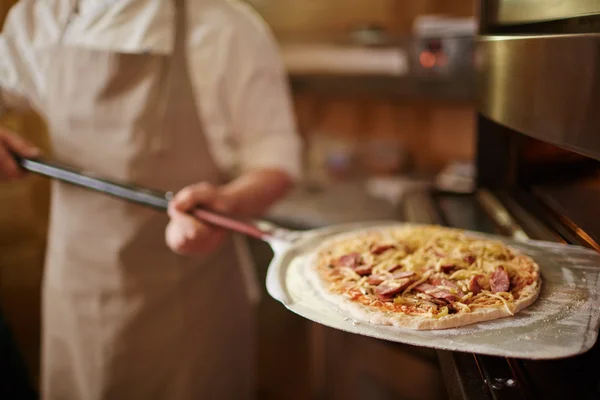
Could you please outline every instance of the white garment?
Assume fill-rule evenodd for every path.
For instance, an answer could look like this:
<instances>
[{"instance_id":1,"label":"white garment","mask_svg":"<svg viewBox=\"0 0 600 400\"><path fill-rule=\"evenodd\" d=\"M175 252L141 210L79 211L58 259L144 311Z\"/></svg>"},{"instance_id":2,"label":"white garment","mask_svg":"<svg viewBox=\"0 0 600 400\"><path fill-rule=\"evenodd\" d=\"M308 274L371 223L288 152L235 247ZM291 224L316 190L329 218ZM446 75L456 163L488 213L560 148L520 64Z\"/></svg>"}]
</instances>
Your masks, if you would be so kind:
<instances>
[{"instance_id":1,"label":"white garment","mask_svg":"<svg viewBox=\"0 0 600 400\"><path fill-rule=\"evenodd\" d=\"M301 142L296 129L286 81L286 75L272 34L257 14L247 5L235 0L196 0L188 2L187 11L189 30L189 69L212 155L221 169L232 176L256 168L280 168L296 178L301 174ZM21 0L10 12L0 39L0 90L26 98L33 107L48 99L43 74L45 63L40 50L61 41L67 45L128 53L148 52L166 54L172 52L173 34L173 0ZM77 13L71 13L77 4Z\"/></svg>"}]
</instances>

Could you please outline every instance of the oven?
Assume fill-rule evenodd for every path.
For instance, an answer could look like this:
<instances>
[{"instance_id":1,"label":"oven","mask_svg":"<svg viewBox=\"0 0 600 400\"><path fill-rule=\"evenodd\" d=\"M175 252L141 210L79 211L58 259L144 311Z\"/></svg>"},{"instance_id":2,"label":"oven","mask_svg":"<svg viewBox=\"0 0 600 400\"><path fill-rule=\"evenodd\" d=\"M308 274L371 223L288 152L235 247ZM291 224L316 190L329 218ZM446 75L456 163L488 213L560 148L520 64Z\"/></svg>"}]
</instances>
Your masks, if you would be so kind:
<instances>
[{"instance_id":1,"label":"oven","mask_svg":"<svg viewBox=\"0 0 600 400\"><path fill-rule=\"evenodd\" d=\"M406 219L498 234L581 245L600 251L600 0L483 0L479 9L481 25L477 46L479 90L477 113L477 190L475 194L459 196L445 193L416 194L408 199L405 210ZM456 399L600 399L600 349L597 342L593 349L583 355L562 360L536 361L448 352L437 352L448 398Z\"/></svg>"}]
</instances>

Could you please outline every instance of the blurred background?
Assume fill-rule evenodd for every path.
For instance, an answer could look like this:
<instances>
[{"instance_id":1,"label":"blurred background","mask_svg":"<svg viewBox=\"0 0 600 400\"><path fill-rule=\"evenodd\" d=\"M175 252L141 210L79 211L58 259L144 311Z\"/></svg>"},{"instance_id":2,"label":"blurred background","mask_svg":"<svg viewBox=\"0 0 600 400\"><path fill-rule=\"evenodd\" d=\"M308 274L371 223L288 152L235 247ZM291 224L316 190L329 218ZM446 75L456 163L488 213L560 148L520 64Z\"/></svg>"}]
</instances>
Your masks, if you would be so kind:
<instances>
[{"instance_id":1,"label":"blurred background","mask_svg":"<svg viewBox=\"0 0 600 400\"><path fill-rule=\"evenodd\" d=\"M404 195L433 187L457 193L473 192L474 122L475 111L474 70L475 0L247 0L274 30L289 77L299 127L305 142L305 179L295 192L273 209L268 219L290 228L306 229L344 222L375 219L398 219ZM319 327L288 312L264 292L260 316L260 396L265 399L308 399L314 392L325 393L331 398L432 399L445 398L445 391L435 352L357 337ZM0 302L35 377L39 370L40 290L48 219L49 187L45 179L30 177L25 181L0 185ZM49 150L44 123L34 114L15 116L8 114L0 121ZM260 276L264 278L271 254L267 246L253 242L253 250ZM0 0L0 25L12 4L15 0Z\"/></svg>"}]
</instances>

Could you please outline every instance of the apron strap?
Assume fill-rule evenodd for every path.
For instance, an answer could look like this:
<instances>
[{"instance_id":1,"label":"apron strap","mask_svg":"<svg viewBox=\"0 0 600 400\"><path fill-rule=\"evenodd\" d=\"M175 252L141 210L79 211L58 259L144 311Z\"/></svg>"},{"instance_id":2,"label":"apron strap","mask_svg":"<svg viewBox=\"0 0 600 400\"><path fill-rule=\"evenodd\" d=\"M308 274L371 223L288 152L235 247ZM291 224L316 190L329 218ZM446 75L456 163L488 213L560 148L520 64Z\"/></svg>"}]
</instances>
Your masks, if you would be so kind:
<instances>
[{"instance_id":1,"label":"apron strap","mask_svg":"<svg viewBox=\"0 0 600 400\"><path fill-rule=\"evenodd\" d=\"M186 4L186 0L174 0L175 13L174 24L174 32L173 57L181 58L185 61L187 54L187 27Z\"/></svg>"},{"instance_id":2,"label":"apron strap","mask_svg":"<svg viewBox=\"0 0 600 400\"><path fill-rule=\"evenodd\" d=\"M185 0L173 0L174 11L173 26L173 41L171 54L168 59L166 67L162 74L160 84L162 88L161 93L165 94L169 93L169 89L174 83L174 79L181 79L180 74L184 71L187 75L187 31L186 4ZM170 103L169 96L165 95L158 99L157 108L157 113L162 116L163 125L162 130L164 132L170 128L167 124L167 114ZM158 148L162 147L162 135L157 135L161 137L154 138L151 143Z\"/></svg>"}]
</instances>

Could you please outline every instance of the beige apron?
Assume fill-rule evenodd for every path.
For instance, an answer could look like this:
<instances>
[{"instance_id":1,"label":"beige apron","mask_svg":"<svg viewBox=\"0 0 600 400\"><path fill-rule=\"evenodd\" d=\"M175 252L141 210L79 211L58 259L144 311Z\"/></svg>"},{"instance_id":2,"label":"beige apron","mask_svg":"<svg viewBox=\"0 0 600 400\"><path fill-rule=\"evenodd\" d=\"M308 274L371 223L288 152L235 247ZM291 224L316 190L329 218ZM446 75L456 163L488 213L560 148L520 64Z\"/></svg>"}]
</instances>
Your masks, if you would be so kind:
<instances>
[{"instance_id":1,"label":"beige apron","mask_svg":"<svg viewBox=\"0 0 600 400\"><path fill-rule=\"evenodd\" d=\"M65 184L55 183L53 187L51 222L44 289L43 372L43 397L48 400L127 399L248 399L254 394L254 311L248 298L231 239L215 254L205 257L180 257L171 252L164 243L164 231L169 218L164 214ZM192 183L207 181L217 184L223 182L203 135L186 63L186 29L183 0L178 0L176 10L176 42L173 55L123 54L69 47L54 48L48 65L47 90L51 97L44 106L52 136L55 155L62 161L110 177L157 189L176 191Z\"/></svg>"}]
</instances>

